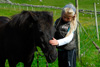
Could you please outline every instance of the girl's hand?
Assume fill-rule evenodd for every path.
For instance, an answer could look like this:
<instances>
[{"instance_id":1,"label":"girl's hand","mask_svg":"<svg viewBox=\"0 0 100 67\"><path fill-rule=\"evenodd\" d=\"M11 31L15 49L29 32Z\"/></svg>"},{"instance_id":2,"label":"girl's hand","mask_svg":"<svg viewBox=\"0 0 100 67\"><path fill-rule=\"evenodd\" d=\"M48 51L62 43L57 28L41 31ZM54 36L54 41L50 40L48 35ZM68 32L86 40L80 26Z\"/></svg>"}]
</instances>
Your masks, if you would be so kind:
<instances>
[{"instance_id":1,"label":"girl's hand","mask_svg":"<svg viewBox=\"0 0 100 67\"><path fill-rule=\"evenodd\" d=\"M54 40L50 40L49 43L52 45L58 45L59 44L57 40L54 38L52 39Z\"/></svg>"}]
</instances>

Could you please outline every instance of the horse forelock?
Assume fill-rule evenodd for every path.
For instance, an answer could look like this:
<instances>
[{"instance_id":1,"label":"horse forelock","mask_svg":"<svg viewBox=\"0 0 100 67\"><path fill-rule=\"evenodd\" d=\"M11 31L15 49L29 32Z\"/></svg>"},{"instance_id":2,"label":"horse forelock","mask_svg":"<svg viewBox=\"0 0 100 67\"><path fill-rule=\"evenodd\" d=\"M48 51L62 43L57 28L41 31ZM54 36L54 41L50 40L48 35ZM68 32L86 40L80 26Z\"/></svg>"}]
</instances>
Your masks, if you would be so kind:
<instances>
[{"instance_id":1,"label":"horse forelock","mask_svg":"<svg viewBox=\"0 0 100 67\"><path fill-rule=\"evenodd\" d=\"M53 25L53 18L50 14L50 12L45 11L41 11L43 12L38 13L39 17L39 21L38 21L41 27L41 29L45 30L49 30Z\"/></svg>"}]
</instances>

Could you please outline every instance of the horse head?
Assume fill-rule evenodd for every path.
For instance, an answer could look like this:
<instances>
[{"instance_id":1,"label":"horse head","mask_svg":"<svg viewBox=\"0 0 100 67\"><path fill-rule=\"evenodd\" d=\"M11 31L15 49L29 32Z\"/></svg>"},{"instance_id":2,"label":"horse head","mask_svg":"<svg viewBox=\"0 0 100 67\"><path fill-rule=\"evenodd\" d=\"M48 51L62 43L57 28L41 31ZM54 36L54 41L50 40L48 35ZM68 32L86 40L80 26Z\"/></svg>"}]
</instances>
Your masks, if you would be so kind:
<instances>
[{"instance_id":1,"label":"horse head","mask_svg":"<svg viewBox=\"0 0 100 67\"><path fill-rule=\"evenodd\" d=\"M51 46L53 45L49 44L49 40L53 38L51 37L54 37L55 29L53 26L53 17L52 19L53 15L51 12L38 12L37 14L36 12L37 20L38 18L36 29L39 29L35 31L37 32L34 32L37 34L36 41L36 42L38 45L42 50L48 62L52 62L56 60L57 56L58 55L56 50L56 46Z\"/></svg>"},{"instance_id":2,"label":"horse head","mask_svg":"<svg viewBox=\"0 0 100 67\"><path fill-rule=\"evenodd\" d=\"M41 12L32 12L31 15L33 15L33 19L36 21L35 24L35 32L34 32L36 36L35 37L36 41L35 42L42 50L45 56L47 61L50 63L55 61L58 55L57 53L56 46L51 46L53 45L49 44L49 40L53 39L51 38L54 37L54 34L56 30L55 29L53 25L53 13L51 12L43 11ZM35 17L34 15L35 13Z\"/></svg>"},{"instance_id":3,"label":"horse head","mask_svg":"<svg viewBox=\"0 0 100 67\"><path fill-rule=\"evenodd\" d=\"M55 61L58 55L56 48L56 46L51 46L53 45L49 44L49 40L53 39L51 38L54 37L55 29L53 25L53 13L52 12L42 11L25 11L21 12L19 15L18 13L15 17L13 16L13 20L15 21L11 21L14 22L12 26L16 27L18 27L23 30L25 31L26 30L34 33L31 34L34 34L30 37L34 37L33 38L35 45L35 46L39 46L43 52L45 56L47 61L50 63ZM18 15L19 17L16 16ZM15 26L14 25L15 23ZM19 25L16 25L17 24ZM14 19L15 18L15 20Z\"/></svg>"}]
</instances>

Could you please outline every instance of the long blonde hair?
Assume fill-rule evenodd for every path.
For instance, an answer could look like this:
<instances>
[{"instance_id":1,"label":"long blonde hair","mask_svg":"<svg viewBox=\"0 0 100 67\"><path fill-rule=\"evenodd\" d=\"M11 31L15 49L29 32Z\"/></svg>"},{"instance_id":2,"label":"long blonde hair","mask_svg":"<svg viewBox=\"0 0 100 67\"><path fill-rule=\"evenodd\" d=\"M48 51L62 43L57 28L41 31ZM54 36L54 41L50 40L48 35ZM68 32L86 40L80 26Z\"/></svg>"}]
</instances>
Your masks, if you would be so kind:
<instances>
[{"instance_id":1,"label":"long blonde hair","mask_svg":"<svg viewBox=\"0 0 100 67\"><path fill-rule=\"evenodd\" d=\"M71 8L67 7L64 7L62 11L61 17L65 14L67 16L71 16L72 18L71 22L70 23L70 28L68 32L65 37L66 37L75 31L77 27L77 23L76 16L76 11L75 11ZM71 5L73 7L74 7L73 4L68 4Z\"/></svg>"}]
</instances>

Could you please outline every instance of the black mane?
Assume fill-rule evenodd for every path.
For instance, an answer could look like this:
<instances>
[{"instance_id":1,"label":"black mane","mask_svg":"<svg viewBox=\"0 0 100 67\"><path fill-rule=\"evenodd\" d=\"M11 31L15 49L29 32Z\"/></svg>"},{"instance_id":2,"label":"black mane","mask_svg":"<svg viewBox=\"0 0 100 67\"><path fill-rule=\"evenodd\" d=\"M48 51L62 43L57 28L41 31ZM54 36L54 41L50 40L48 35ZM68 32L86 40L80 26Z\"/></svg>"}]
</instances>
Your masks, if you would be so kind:
<instances>
[{"instance_id":1,"label":"black mane","mask_svg":"<svg viewBox=\"0 0 100 67\"><path fill-rule=\"evenodd\" d=\"M50 17L53 17L52 11L51 13L46 11L40 11L42 12L36 11L22 11L21 13L16 15L12 16L12 21L11 19L10 25L13 26L18 27L23 26L27 24L28 27L28 25L31 26L31 24L35 23L36 22L37 22L41 25L39 26L44 26L41 28L47 28L48 29L52 26L53 22L53 19ZM45 22L40 23L42 22L38 22L38 20L44 21L44 20L41 19L45 19L45 21ZM32 21L33 23L31 23ZM48 18L48 19L47 20L47 18ZM31 20L32 19L34 20ZM27 22L27 20L28 20L28 21Z\"/></svg>"}]
</instances>

